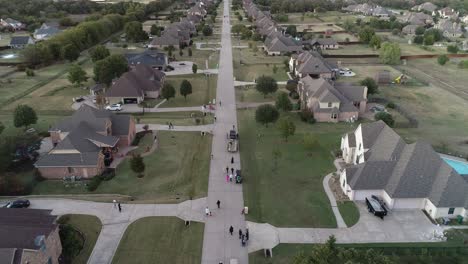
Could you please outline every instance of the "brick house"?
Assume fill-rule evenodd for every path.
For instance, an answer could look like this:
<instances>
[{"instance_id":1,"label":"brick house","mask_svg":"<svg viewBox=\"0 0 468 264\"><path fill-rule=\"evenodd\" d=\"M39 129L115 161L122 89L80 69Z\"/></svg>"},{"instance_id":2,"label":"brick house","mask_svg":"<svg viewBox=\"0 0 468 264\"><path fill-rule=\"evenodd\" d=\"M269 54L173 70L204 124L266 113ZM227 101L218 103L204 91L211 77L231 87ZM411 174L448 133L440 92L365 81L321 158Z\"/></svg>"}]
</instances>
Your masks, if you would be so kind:
<instances>
[{"instance_id":1,"label":"brick house","mask_svg":"<svg viewBox=\"0 0 468 264\"><path fill-rule=\"evenodd\" d=\"M0 263L20 263L24 264L29 263L39 263L58 264L60 255L62 251L62 247L59 235L59 229L56 220L57 216L51 215L51 210L27 209L18 209L0 208Z\"/></svg>"},{"instance_id":2,"label":"brick house","mask_svg":"<svg viewBox=\"0 0 468 264\"><path fill-rule=\"evenodd\" d=\"M112 160L119 147L126 147L130 145L136 133L135 123L133 119L130 115L117 115L109 111L96 109L85 104L83 104L72 116L61 121L53 127L49 129L50 136L55 147L47 154L41 157L35 164L42 176L49 179L61 179L66 176L79 176L85 178L89 178L101 174L106 167Z\"/></svg>"},{"instance_id":3,"label":"brick house","mask_svg":"<svg viewBox=\"0 0 468 264\"><path fill-rule=\"evenodd\" d=\"M351 119L357 120L360 114L365 112L367 101L367 87L363 86L354 86L347 84L334 84L327 80L322 78L315 79L310 76L306 76L300 80L297 89L300 96L301 106L304 109L309 109L314 114L314 118L319 122L332 122L347 121Z\"/></svg>"},{"instance_id":4,"label":"brick house","mask_svg":"<svg viewBox=\"0 0 468 264\"><path fill-rule=\"evenodd\" d=\"M321 77L327 79L335 79L336 73L333 69L331 65L317 52L313 51L306 51L296 55L292 55L289 62L289 68L291 73L300 78L305 77L309 75L315 78Z\"/></svg>"}]
</instances>

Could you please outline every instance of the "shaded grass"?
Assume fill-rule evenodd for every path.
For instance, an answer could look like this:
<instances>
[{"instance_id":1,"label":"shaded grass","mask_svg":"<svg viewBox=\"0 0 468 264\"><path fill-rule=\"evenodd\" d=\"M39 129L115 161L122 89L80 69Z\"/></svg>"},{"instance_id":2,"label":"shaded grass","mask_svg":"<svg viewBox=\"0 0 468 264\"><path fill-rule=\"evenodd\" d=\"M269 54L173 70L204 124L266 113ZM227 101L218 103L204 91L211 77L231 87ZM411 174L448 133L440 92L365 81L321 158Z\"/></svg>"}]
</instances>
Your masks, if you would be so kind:
<instances>
[{"instance_id":1,"label":"shaded grass","mask_svg":"<svg viewBox=\"0 0 468 264\"><path fill-rule=\"evenodd\" d=\"M102 182L100 186L92 193L101 194L114 194L131 195L134 199L162 203L174 203L189 199L190 197L197 198L206 196L207 192L209 167L211 148L211 136L207 136L201 137L199 132L182 132L160 131L158 133L159 145L157 151L143 158L146 166L144 178L137 178L135 173L130 168L130 161L127 157L116 169L116 176L111 180ZM73 187L65 187L62 181L57 181L49 180L38 183L33 190L33 194L80 194L91 193L86 190L84 185Z\"/></svg>"},{"instance_id":2,"label":"shaded grass","mask_svg":"<svg viewBox=\"0 0 468 264\"><path fill-rule=\"evenodd\" d=\"M102 225L100 220L95 216L90 215L68 214L69 215L64 215L59 219L65 220L64 224L68 224L70 225L84 235L85 241L83 248L77 256L73 258L71 264L86 264L90 255L91 255L93 249L101 230Z\"/></svg>"},{"instance_id":3,"label":"shaded grass","mask_svg":"<svg viewBox=\"0 0 468 264\"><path fill-rule=\"evenodd\" d=\"M348 228L356 224L359 220L360 216L359 211L357 207L354 202L350 201L347 201L343 202L337 202L338 207L341 214Z\"/></svg>"},{"instance_id":4,"label":"shaded grass","mask_svg":"<svg viewBox=\"0 0 468 264\"><path fill-rule=\"evenodd\" d=\"M201 259L203 240L204 224L195 222L192 222L189 226L185 226L184 221L175 217L146 217L133 222L126 231L120 243L112 262L116 264L123 263L196 263L200 263Z\"/></svg>"},{"instance_id":5,"label":"shaded grass","mask_svg":"<svg viewBox=\"0 0 468 264\"><path fill-rule=\"evenodd\" d=\"M296 114L281 114L290 118L296 124L296 133L286 142L280 138L279 132L275 126L271 125L267 128L255 122L254 115L255 110L240 110L238 114L240 130L241 158L244 176L244 200L249 209L248 220L259 222L267 222L278 227L336 227L336 221L327 197L323 189L322 182L324 176L334 170L332 151L338 149L340 137L344 132L352 130L354 126L347 124L316 124L312 125L301 122ZM303 136L309 132L318 139L320 146L311 152L305 149L303 145ZM273 155L274 150L279 150L281 154L276 167Z\"/></svg>"}]
</instances>

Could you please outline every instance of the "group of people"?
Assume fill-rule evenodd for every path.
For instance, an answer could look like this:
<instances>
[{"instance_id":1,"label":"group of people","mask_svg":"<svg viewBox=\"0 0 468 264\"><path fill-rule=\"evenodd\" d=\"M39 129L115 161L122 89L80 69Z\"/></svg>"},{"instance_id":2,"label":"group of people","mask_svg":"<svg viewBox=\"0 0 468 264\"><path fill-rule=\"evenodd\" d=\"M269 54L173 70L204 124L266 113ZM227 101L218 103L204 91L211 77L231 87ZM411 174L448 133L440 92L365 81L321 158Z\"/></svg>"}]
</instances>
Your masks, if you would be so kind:
<instances>
[{"instance_id":1,"label":"group of people","mask_svg":"<svg viewBox=\"0 0 468 264\"><path fill-rule=\"evenodd\" d=\"M239 238L241 241L241 245L244 247L249 239L249 231L247 227L245 232L242 231L242 229L239 229L238 234L239 234ZM230 226L229 231L230 235L233 236L234 229L233 226Z\"/></svg>"},{"instance_id":2,"label":"group of people","mask_svg":"<svg viewBox=\"0 0 468 264\"><path fill-rule=\"evenodd\" d=\"M119 212L123 212L122 211L121 203L116 201L117 200L113 200L113 206L114 208L118 208Z\"/></svg>"},{"instance_id":3,"label":"group of people","mask_svg":"<svg viewBox=\"0 0 468 264\"><path fill-rule=\"evenodd\" d=\"M171 121L170 123L169 121L168 125L169 129L174 129L174 127Z\"/></svg>"},{"instance_id":4,"label":"group of people","mask_svg":"<svg viewBox=\"0 0 468 264\"><path fill-rule=\"evenodd\" d=\"M236 169L232 168L226 167L226 181L227 183L232 182L234 178L237 184L240 181L239 177L241 176L239 174L238 176L238 171Z\"/></svg>"}]
</instances>

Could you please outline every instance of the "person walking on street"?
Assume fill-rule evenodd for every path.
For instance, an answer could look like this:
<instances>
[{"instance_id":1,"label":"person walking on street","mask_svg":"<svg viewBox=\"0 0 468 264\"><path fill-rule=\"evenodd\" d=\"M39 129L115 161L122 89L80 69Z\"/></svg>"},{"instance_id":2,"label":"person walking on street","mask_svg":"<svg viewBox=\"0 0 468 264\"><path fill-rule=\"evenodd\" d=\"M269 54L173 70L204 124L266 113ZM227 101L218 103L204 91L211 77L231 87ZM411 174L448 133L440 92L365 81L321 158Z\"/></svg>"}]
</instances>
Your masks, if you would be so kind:
<instances>
[{"instance_id":1,"label":"person walking on street","mask_svg":"<svg viewBox=\"0 0 468 264\"><path fill-rule=\"evenodd\" d=\"M239 229L239 238L240 240L243 234L241 229Z\"/></svg>"},{"instance_id":2,"label":"person walking on street","mask_svg":"<svg viewBox=\"0 0 468 264\"><path fill-rule=\"evenodd\" d=\"M221 203L219 199L216 203L218 208L219 209L220 209L220 205Z\"/></svg>"},{"instance_id":3,"label":"person walking on street","mask_svg":"<svg viewBox=\"0 0 468 264\"><path fill-rule=\"evenodd\" d=\"M249 239L249 230L250 229L246 228L246 233L245 234L247 242Z\"/></svg>"},{"instance_id":4,"label":"person walking on street","mask_svg":"<svg viewBox=\"0 0 468 264\"><path fill-rule=\"evenodd\" d=\"M113 203L113 208L117 208L117 202L114 198Z\"/></svg>"},{"instance_id":5,"label":"person walking on street","mask_svg":"<svg viewBox=\"0 0 468 264\"><path fill-rule=\"evenodd\" d=\"M214 122L218 121L217 120L216 114L214 117Z\"/></svg>"},{"instance_id":6,"label":"person walking on street","mask_svg":"<svg viewBox=\"0 0 468 264\"><path fill-rule=\"evenodd\" d=\"M231 168L231 174L234 174L234 168Z\"/></svg>"},{"instance_id":7,"label":"person walking on street","mask_svg":"<svg viewBox=\"0 0 468 264\"><path fill-rule=\"evenodd\" d=\"M221 101L219 101L219 105L221 108Z\"/></svg>"},{"instance_id":8,"label":"person walking on street","mask_svg":"<svg viewBox=\"0 0 468 264\"><path fill-rule=\"evenodd\" d=\"M229 181L232 182L233 178L233 174L229 174Z\"/></svg>"},{"instance_id":9,"label":"person walking on street","mask_svg":"<svg viewBox=\"0 0 468 264\"><path fill-rule=\"evenodd\" d=\"M229 232L232 237L234 229L233 226L230 226L229 231Z\"/></svg>"},{"instance_id":10,"label":"person walking on street","mask_svg":"<svg viewBox=\"0 0 468 264\"><path fill-rule=\"evenodd\" d=\"M118 209L120 213L122 210L120 202L118 204Z\"/></svg>"},{"instance_id":11,"label":"person walking on street","mask_svg":"<svg viewBox=\"0 0 468 264\"><path fill-rule=\"evenodd\" d=\"M229 171L229 167L226 167L226 172L228 175Z\"/></svg>"},{"instance_id":12,"label":"person walking on street","mask_svg":"<svg viewBox=\"0 0 468 264\"><path fill-rule=\"evenodd\" d=\"M207 216L211 216L211 213L208 207L206 207L205 210L205 215Z\"/></svg>"},{"instance_id":13,"label":"person walking on street","mask_svg":"<svg viewBox=\"0 0 468 264\"><path fill-rule=\"evenodd\" d=\"M242 235L241 238L241 245L244 246L245 246L246 242L246 240L245 235Z\"/></svg>"},{"instance_id":14,"label":"person walking on street","mask_svg":"<svg viewBox=\"0 0 468 264\"><path fill-rule=\"evenodd\" d=\"M229 174L226 174L226 182L229 182Z\"/></svg>"},{"instance_id":15,"label":"person walking on street","mask_svg":"<svg viewBox=\"0 0 468 264\"><path fill-rule=\"evenodd\" d=\"M235 163L234 162L234 157L232 157L231 160L231 164Z\"/></svg>"}]
</instances>

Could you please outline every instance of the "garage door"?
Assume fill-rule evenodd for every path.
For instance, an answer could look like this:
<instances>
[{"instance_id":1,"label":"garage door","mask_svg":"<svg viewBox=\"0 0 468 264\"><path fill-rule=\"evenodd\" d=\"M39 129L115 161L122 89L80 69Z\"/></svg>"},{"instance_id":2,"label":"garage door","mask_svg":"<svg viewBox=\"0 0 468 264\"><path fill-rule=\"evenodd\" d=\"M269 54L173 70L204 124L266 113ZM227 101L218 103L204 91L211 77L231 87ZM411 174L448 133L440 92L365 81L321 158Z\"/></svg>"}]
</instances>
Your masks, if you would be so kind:
<instances>
[{"instance_id":1,"label":"garage door","mask_svg":"<svg viewBox=\"0 0 468 264\"><path fill-rule=\"evenodd\" d=\"M136 98L124 98L123 101L124 104L136 104L138 103L138 99Z\"/></svg>"}]
</instances>

